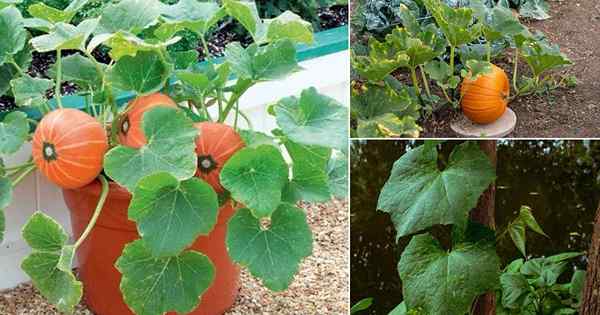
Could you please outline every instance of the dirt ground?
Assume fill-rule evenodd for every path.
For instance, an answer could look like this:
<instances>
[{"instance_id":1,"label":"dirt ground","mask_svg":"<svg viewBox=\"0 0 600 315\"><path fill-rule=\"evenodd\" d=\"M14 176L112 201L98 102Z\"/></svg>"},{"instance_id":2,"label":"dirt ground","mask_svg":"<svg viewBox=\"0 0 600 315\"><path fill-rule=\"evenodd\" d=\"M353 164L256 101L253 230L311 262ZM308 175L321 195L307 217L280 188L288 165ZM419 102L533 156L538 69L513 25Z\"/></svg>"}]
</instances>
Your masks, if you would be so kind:
<instances>
[{"instance_id":1,"label":"dirt ground","mask_svg":"<svg viewBox=\"0 0 600 315\"><path fill-rule=\"evenodd\" d=\"M519 97L509 105L516 114L518 119L515 131L508 137L522 138L600 138L600 2L596 0L549 1L551 18L543 21L525 21L531 30L539 30L545 33L552 42L560 45L561 49L575 64L563 69L558 73L568 75L575 75L578 80L577 88L571 89L558 89L546 96L531 96ZM424 123L422 137L457 137L449 126L450 122L461 114L456 111L446 109L438 112ZM501 65L510 76L512 72L508 64ZM526 71L526 64L521 64L519 72Z\"/></svg>"},{"instance_id":2,"label":"dirt ground","mask_svg":"<svg viewBox=\"0 0 600 315\"><path fill-rule=\"evenodd\" d=\"M303 204L302 208L306 210L309 224L313 231L313 255L303 261L301 269L288 290L278 293L274 293L265 288L245 270L242 274L242 286L240 294L234 306L226 315L242 315L275 314L279 315L306 314L349 314L349 271L348 206L347 202L333 201L325 204ZM43 297L29 284L24 284L16 288L0 293L0 315L59 315L55 308L47 303ZM94 315L83 303L77 307L75 315Z\"/></svg>"}]
</instances>

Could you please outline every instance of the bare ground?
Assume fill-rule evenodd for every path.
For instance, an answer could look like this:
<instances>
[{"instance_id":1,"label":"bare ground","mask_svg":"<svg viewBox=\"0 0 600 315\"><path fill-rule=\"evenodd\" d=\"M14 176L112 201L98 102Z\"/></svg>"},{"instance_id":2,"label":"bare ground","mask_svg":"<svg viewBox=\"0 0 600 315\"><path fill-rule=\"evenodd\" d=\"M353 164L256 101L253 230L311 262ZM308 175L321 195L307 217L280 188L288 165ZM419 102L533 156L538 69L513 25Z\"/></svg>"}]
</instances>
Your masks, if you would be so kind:
<instances>
[{"instance_id":1,"label":"bare ground","mask_svg":"<svg viewBox=\"0 0 600 315\"><path fill-rule=\"evenodd\" d=\"M550 19L542 21L527 21L526 24L533 30L539 30L545 33L552 42L560 45L561 49L575 64L564 69L556 74L571 74L577 76L578 84L575 89L558 89L548 95L519 97L509 105L516 113L518 118L516 129L509 137L522 138L600 138L600 2L594 0L550 1ZM449 127L450 121L460 115L456 110L445 109L436 113L423 124L424 128L423 137L457 137ZM499 63L510 76L512 72L508 58ZM519 72L526 71L526 65L521 63Z\"/></svg>"},{"instance_id":2,"label":"bare ground","mask_svg":"<svg viewBox=\"0 0 600 315\"><path fill-rule=\"evenodd\" d=\"M348 206L346 202L333 201L325 204L301 204L302 208L306 209L309 223L313 231L314 247L313 255L302 262L300 272L288 290L280 293L273 293L266 289L245 270L242 275L242 281L243 285L237 301L227 315L278 314L282 315L301 314L349 314L349 271ZM0 293L0 315L56 315L60 314L54 307L48 304L30 284L23 284L16 288ZM75 315L94 315L83 303L77 307Z\"/></svg>"}]
</instances>

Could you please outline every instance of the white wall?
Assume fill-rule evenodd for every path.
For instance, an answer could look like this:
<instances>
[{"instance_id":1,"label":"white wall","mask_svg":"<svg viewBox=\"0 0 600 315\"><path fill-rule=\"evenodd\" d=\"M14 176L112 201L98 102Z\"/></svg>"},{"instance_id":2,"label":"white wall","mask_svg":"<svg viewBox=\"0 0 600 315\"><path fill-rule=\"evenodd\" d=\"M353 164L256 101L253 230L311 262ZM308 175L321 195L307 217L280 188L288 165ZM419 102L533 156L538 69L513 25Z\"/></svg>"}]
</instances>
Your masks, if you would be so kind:
<instances>
[{"instance_id":1,"label":"white wall","mask_svg":"<svg viewBox=\"0 0 600 315\"><path fill-rule=\"evenodd\" d=\"M300 64L303 70L293 74L284 80L260 83L245 94L240 101L240 107L250 118L254 124L254 128L259 131L268 132L276 127L275 119L266 113L266 106L284 97L292 95L299 95L303 89L313 86L321 93L330 96L348 107L349 103L349 51L344 51L305 61ZM19 267L22 260L29 252L29 248L22 239L20 234L23 226L31 215L38 209L56 219L71 233L68 211L65 206L60 189L46 180L40 173L36 173L28 177L15 189L12 203L5 211L7 229L4 242L0 246L0 289L10 288L29 280ZM16 154L4 160L8 166L25 162L31 155L31 145L26 145Z\"/></svg>"}]
</instances>

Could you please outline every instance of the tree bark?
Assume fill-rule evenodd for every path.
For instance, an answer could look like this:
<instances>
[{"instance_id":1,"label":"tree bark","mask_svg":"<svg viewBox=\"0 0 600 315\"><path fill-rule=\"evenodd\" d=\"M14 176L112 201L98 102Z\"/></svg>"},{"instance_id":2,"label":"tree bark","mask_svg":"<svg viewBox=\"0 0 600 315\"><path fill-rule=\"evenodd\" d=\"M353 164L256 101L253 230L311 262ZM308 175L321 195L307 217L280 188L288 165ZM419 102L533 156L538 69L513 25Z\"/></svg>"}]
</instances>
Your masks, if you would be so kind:
<instances>
[{"instance_id":1,"label":"tree bark","mask_svg":"<svg viewBox=\"0 0 600 315\"><path fill-rule=\"evenodd\" d=\"M469 217L474 221L488 226L493 229L495 229L495 196L496 188L494 182L487 189L480 198L475 209L472 210ZM480 296L474 304L471 314L478 315L495 315L496 304L495 293L487 293L487 294ZM483 140L479 142L480 147L490 160L494 168L496 168L497 161L496 142L495 140Z\"/></svg>"},{"instance_id":2,"label":"tree bark","mask_svg":"<svg viewBox=\"0 0 600 315\"><path fill-rule=\"evenodd\" d=\"M600 205L597 211L591 245L588 254L588 264L585 288L584 287L583 299L580 314L583 315L600 315Z\"/></svg>"}]
</instances>

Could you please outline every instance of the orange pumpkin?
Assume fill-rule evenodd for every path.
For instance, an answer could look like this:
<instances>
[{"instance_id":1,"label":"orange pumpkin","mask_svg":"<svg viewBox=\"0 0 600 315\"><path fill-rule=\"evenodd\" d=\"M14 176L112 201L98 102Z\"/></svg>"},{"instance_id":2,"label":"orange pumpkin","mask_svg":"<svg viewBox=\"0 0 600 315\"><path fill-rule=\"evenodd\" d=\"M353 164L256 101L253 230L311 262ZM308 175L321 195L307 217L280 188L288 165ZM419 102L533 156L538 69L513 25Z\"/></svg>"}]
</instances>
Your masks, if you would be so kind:
<instances>
[{"instance_id":1,"label":"orange pumpkin","mask_svg":"<svg viewBox=\"0 0 600 315\"><path fill-rule=\"evenodd\" d=\"M463 113L472 121L476 123L485 124L492 123L502 116L506 110L510 91L510 87L508 78L505 72L499 67L492 65L492 72L478 76L476 80L472 80L470 74L466 76L460 87L461 97L461 105Z\"/></svg>"},{"instance_id":2,"label":"orange pumpkin","mask_svg":"<svg viewBox=\"0 0 600 315\"><path fill-rule=\"evenodd\" d=\"M145 96L142 96L135 99L130 103L125 111L121 116L119 126L120 126L118 134L119 140L122 145L134 148L140 148L147 143L142 127L143 114L147 111L157 106L176 107L176 103L168 96L160 93L156 93Z\"/></svg>"},{"instance_id":3,"label":"orange pumpkin","mask_svg":"<svg viewBox=\"0 0 600 315\"><path fill-rule=\"evenodd\" d=\"M104 155L108 149L108 141L106 131L98 121L86 113L73 109L59 109L53 111L44 117L38 125L33 138L32 153L34 161L38 168L48 179L62 188L73 189L82 187L92 182L102 171Z\"/></svg>"},{"instance_id":4,"label":"orange pumpkin","mask_svg":"<svg viewBox=\"0 0 600 315\"><path fill-rule=\"evenodd\" d=\"M240 135L231 127L225 124L209 122L201 122L194 125L199 131L199 135L196 139L196 153L198 156L198 167L196 175L206 181L214 188L217 193L222 193L224 190L220 183L220 173L223 166L236 152L245 146L244 142Z\"/></svg>"}]
</instances>

